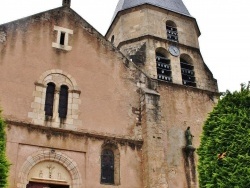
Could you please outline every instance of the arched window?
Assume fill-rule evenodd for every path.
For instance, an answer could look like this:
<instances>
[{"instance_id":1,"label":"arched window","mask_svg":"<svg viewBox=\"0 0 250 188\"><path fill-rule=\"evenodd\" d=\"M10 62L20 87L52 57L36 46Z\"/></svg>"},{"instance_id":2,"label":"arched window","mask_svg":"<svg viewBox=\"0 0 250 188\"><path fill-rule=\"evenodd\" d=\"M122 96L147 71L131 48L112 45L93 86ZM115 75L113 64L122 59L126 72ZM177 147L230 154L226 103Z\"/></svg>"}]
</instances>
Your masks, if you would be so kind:
<instances>
[{"instance_id":1,"label":"arched window","mask_svg":"<svg viewBox=\"0 0 250 188\"><path fill-rule=\"evenodd\" d=\"M157 75L157 79L169 82L172 82L171 67L170 63L170 59L166 58L162 53L158 52L156 52L156 59Z\"/></svg>"},{"instance_id":2,"label":"arched window","mask_svg":"<svg viewBox=\"0 0 250 188\"><path fill-rule=\"evenodd\" d=\"M178 42L178 33L177 28L175 23L171 21L167 21L166 24L167 39L175 42Z\"/></svg>"},{"instance_id":3,"label":"arched window","mask_svg":"<svg viewBox=\"0 0 250 188\"><path fill-rule=\"evenodd\" d=\"M58 114L59 112L59 117L62 118L66 118L67 114L68 102L68 86L64 85L62 85L60 89L59 103Z\"/></svg>"},{"instance_id":4,"label":"arched window","mask_svg":"<svg viewBox=\"0 0 250 188\"><path fill-rule=\"evenodd\" d=\"M101 160L101 183L110 184L114 184L114 154L112 150L108 149L104 149L103 151L102 149Z\"/></svg>"},{"instance_id":5,"label":"arched window","mask_svg":"<svg viewBox=\"0 0 250 188\"><path fill-rule=\"evenodd\" d=\"M196 87L195 76L194 68L192 64L189 63L189 62L182 58L180 58L180 64L181 68L182 78L183 85L192 86L192 87Z\"/></svg>"},{"instance_id":6,"label":"arched window","mask_svg":"<svg viewBox=\"0 0 250 188\"><path fill-rule=\"evenodd\" d=\"M48 70L42 74L37 82L35 82L35 92L33 92L33 102L31 106L32 111L28 113L28 118L32 119L32 123L39 125L46 126L58 127L68 129L75 129L76 125L72 123L79 119L79 107L81 102L80 97L81 92L78 88L76 81L71 75L61 70L57 69L51 69L53 70ZM79 127L82 123L79 120Z\"/></svg>"},{"instance_id":7,"label":"arched window","mask_svg":"<svg viewBox=\"0 0 250 188\"><path fill-rule=\"evenodd\" d=\"M45 106L44 111L45 109L45 115L48 116L53 116L53 108L54 98L55 88L55 84L51 82L47 84L46 95L45 102Z\"/></svg>"}]
</instances>

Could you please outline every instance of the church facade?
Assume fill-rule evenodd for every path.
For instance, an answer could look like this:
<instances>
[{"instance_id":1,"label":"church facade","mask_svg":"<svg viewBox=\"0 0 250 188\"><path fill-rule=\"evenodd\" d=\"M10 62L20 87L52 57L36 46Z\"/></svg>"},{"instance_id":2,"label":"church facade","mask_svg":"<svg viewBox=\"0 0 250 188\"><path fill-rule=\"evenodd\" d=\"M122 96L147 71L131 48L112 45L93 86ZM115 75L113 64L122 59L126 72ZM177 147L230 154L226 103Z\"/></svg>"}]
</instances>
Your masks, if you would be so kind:
<instances>
[{"instance_id":1,"label":"church facade","mask_svg":"<svg viewBox=\"0 0 250 188\"><path fill-rule=\"evenodd\" d=\"M63 6L12 22L0 25L0 76L1 80L0 103L7 126L7 155L10 161L9 188L94 188L115 187L124 188L191 188L198 187L197 164L197 156L194 149L198 147L203 123L217 101L219 94L216 80L204 62L199 47L198 39L200 32L196 20L190 14L181 0L143 0L137 1L119 0L112 22L104 37L70 7L70 0L63 0ZM189 139L184 135L188 127Z\"/></svg>"}]
</instances>

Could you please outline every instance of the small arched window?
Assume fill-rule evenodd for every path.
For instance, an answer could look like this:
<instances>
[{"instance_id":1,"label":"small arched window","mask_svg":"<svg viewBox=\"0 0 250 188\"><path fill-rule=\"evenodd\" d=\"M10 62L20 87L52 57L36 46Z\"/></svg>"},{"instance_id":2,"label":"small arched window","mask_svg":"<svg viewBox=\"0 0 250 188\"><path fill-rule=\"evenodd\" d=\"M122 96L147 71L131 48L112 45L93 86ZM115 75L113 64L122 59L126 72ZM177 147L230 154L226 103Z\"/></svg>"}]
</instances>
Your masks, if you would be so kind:
<instances>
[{"instance_id":1,"label":"small arched window","mask_svg":"<svg viewBox=\"0 0 250 188\"><path fill-rule=\"evenodd\" d=\"M170 59L166 58L162 53L156 52L156 59L157 75L157 79L169 82L172 82L172 75L171 70Z\"/></svg>"},{"instance_id":2,"label":"small arched window","mask_svg":"<svg viewBox=\"0 0 250 188\"><path fill-rule=\"evenodd\" d=\"M175 42L178 42L178 33L177 28L175 23L171 21L167 21L166 24L167 39Z\"/></svg>"},{"instance_id":3,"label":"small arched window","mask_svg":"<svg viewBox=\"0 0 250 188\"><path fill-rule=\"evenodd\" d=\"M45 115L48 116L53 116L53 108L54 98L55 88L55 84L51 82L47 84L46 95L45 102L45 106L44 111L45 109Z\"/></svg>"},{"instance_id":4,"label":"small arched window","mask_svg":"<svg viewBox=\"0 0 250 188\"><path fill-rule=\"evenodd\" d=\"M59 103L58 114L59 112L59 117L62 118L66 118L67 114L68 102L68 87L66 85L62 85L60 89Z\"/></svg>"},{"instance_id":5,"label":"small arched window","mask_svg":"<svg viewBox=\"0 0 250 188\"><path fill-rule=\"evenodd\" d=\"M189 63L189 62L182 58L180 60L181 71L182 75L182 79L183 85L192 86L192 87L196 87L195 74L193 65Z\"/></svg>"},{"instance_id":6,"label":"small arched window","mask_svg":"<svg viewBox=\"0 0 250 188\"><path fill-rule=\"evenodd\" d=\"M112 150L108 149L104 149L102 152L101 157L101 183L108 184L114 184L114 154Z\"/></svg>"}]
</instances>

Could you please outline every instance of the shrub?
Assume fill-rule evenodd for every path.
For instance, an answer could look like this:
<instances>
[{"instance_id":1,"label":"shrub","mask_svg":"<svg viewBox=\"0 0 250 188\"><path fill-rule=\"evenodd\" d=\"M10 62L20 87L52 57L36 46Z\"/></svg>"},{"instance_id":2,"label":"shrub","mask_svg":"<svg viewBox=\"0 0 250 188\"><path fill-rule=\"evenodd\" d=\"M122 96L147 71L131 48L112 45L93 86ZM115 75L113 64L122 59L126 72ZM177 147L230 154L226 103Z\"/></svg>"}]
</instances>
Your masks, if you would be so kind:
<instances>
[{"instance_id":1,"label":"shrub","mask_svg":"<svg viewBox=\"0 0 250 188\"><path fill-rule=\"evenodd\" d=\"M241 91L236 91L232 93L228 91L225 94L211 113L205 123L201 139L201 144L198 150L199 160L198 168L199 174L199 183L201 188L250 188L250 93L249 86L245 87L243 84Z\"/></svg>"},{"instance_id":2,"label":"shrub","mask_svg":"<svg viewBox=\"0 0 250 188\"><path fill-rule=\"evenodd\" d=\"M6 152L6 139L5 126L6 128L4 121L1 116L1 110L0 113L0 187L2 188L6 188L7 186L7 180L8 174L9 164L7 160L5 152Z\"/></svg>"}]
</instances>

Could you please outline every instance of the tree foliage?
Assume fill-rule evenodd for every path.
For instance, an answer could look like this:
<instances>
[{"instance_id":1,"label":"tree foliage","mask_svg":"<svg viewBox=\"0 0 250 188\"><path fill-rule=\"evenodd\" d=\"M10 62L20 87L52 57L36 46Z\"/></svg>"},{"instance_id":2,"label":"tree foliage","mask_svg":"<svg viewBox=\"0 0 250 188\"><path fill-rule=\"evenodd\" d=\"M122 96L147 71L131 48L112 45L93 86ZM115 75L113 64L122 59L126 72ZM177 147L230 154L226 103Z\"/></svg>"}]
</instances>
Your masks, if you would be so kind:
<instances>
[{"instance_id":1,"label":"tree foliage","mask_svg":"<svg viewBox=\"0 0 250 188\"><path fill-rule=\"evenodd\" d=\"M7 160L5 152L6 150L6 140L5 125L4 121L1 116L1 110L0 112L0 187L2 188L6 188L7 186L7 180L8 174L9 164Z\"/></svg>"},{"instance_id":2,"label":"tree foliage","mask_svg":"<svg viewBox=\"0 0 250 188\"><path fill-rule=\"evenodd\" d=\"M198 168L199 174L199 183L201 188L250 188L250 92L249 87L242 86L241 91L236 91L232 93L228 91L225 94L211 113L205 123L201 139L201 144L198 150L199 160Z\"/></svg>"}]
</instances>

